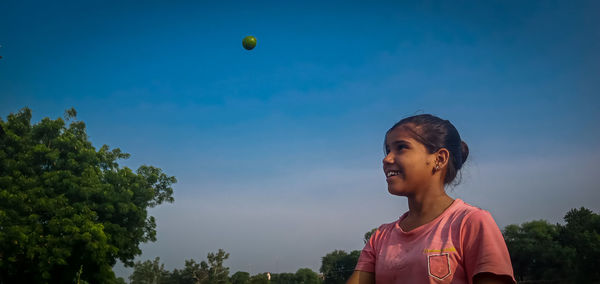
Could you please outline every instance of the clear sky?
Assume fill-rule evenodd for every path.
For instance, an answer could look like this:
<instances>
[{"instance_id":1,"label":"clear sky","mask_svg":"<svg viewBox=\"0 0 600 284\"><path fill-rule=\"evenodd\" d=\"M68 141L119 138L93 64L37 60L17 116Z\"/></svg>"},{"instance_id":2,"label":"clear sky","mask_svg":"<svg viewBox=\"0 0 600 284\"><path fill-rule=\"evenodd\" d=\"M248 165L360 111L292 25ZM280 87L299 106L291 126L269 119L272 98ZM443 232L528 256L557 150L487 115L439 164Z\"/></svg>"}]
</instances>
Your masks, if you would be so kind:
<instances>
[{"instance_id":1,"label":"clear sky","mask_svg":"<svg viewBox=\"0 0 600 284\"><path fill-rule=\"evenodd\" d=\"M28 106L33 110L34 119L61 117L65 109L75 107L94 145L118 147L133 156L121 164L135 169L142 164L154 165L177 177L174 202L151 210L158 223L158 242L143 245L139 261L160 256L168 269L183 267L185 259L205 260L206 254L222 248L232 255L226 263L233 271L266 272L294 272L301 267L319 269L321 257L334 249L361 250L363 233L383 223L393 221L408 209L405 198L389 196L381 167L383 133L402 117L419 113L431 113L452 121L471 150L460 185L449 191L450 195L491 211L499 226L539 219L559 222L569 209L582 206L600 212L600 189L598 185L600 136L600 1L428 1L421 3L330 1L69 1L3 1L0 10L0 117ZM254 35L259 43L253 51L245 51L240 43L246 35ZM126 277L131 271L117 265L117 275Z\"/></svg>"}]
</instances>

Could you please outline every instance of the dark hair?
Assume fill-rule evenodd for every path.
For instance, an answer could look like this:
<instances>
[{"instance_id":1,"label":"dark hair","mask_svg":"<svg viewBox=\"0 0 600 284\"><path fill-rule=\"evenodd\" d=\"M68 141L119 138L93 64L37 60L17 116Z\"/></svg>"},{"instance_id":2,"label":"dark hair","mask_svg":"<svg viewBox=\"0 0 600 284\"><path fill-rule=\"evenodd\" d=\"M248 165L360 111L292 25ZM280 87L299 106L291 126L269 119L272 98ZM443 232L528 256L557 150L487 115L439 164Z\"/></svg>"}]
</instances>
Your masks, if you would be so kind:
<instances>
[{"instance_id":1,"label":"dark hair","mask_svg":"<svg viewBox=\"0 0 600 284\"><path fill-rule=\"evenodd\" d=\"M450 154L447 172L444 180L444 184L449 184L453 182L468 157L469 151L467 144L463 141L454 125L447 120L428 114L422 114L408 117L401 120L395 124L386 132L384 140L391 131L398 127L404 127L413 134L413 138L423 144L430 154L435 152L442 148L447 149ZM387 152L385 149L385 139L384 142L384 151ZM460 183L460 180L454 184Z\"/></svg>"}]
</instances>

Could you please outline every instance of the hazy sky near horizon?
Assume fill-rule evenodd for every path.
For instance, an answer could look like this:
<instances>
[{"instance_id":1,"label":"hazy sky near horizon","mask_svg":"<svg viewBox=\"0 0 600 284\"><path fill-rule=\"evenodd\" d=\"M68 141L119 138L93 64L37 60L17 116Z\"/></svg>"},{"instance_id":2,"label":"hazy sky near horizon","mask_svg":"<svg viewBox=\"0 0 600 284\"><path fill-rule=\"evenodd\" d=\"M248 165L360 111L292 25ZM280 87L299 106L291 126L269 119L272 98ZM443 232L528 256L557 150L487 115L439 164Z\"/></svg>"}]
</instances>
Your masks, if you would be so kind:
<instances>
[{"instance_id":1,"label":"hazy sky near horizon","mask_svg":"<svg viewBox=\"0 0 600 284\"><path fill-rule=\"evenodd\" d=\"M584 206L599 213L598 165L600 141L600 22L598 1L428 1L420 3L337 1L223 1L219 2L187 1L4 1L0 15L0 118L27 106L33 110L34 120L61 117L65 109L75 107L95 147L106 144L132 154L121 164L135 169L142 164L154 165L177 178L173 204L165 204L151 210L158 222L157 242L143 245L138 261L160 256L168 269L183 267L185 259L205 260L206 254L222 248L232 255L226 263L233 271L266 272L293 272L305 266L318 271L321 257L334 249L361 250L363 233L383 223L394 221L408 209L405 198L389 196L381 167L383 134L400 118L417 113L431 113L452 121L471 150L460 185L448 192L454 197L491 211L499 226L539 219L558 223L569 209ZM253 51L243 50L241 39L253 34L259 42ZM131 270L116 266L117 275L127 277Z\"/></svg>"}]
</instances>

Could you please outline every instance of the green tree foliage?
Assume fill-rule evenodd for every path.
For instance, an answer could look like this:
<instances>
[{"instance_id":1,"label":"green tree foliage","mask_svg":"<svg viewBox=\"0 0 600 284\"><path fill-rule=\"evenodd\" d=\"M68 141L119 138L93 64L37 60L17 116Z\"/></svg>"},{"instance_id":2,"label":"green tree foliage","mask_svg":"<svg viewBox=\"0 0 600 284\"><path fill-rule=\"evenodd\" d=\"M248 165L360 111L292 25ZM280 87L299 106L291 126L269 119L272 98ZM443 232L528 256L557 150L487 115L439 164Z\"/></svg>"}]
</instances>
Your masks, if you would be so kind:
<instances>
[{"instance_id":1,"label":"green tree foliage","mask_svg":"<svg viewBox=\"0 0 600 284\"><path fill-rule=\"evenodd\" d=\"M527 280L552 280L569 278L572 274L572 265L571 261L574 255L574 251L567 247L562 246L558 241L558 227L542 220L523 223L521 226L515 225L510 225L505 227L504 232L505 241L509 250L514 270L515 277L520 281Z\"/></svg>"},{"instance_id":2,"label":"green tree foliage","mask_svg":"<svg viewBox=\"0 0 600 284\"><path fill-rule=\"evenodd\" d=\"M286 284L318 284L322 282L319 277L317 273L308 268L301 268L295 273L276 273L271 274L271 278L269 282L268 278L267 273L261 273L250 277L249 273L245 272L236 272L231 278L231 283L236 284L259 283Z\"/></svg>"},{"instance_id":3,"label":"green tree foliage","mask_svg":"<svg viewBox=\"0 0 600 284\"><path fill-rule=\"evenodd\" d=\"M341 283L345 283L347 279L351 276L358 261L361 251L357 250L353 251L349 254L344 251L340 250L336 250L330 253L329 253L322 258L322 263L320 271L324 276L324 283L330 283L334 284Z\"/></svg>"},{"instance_id":4,"label":"green tree foliage","mask_svg":"<svg viewBox=\"0 0 600 284\"><path fill-rule=\"evenodd\" d=\"M515 276L519 281L530 280L536 281L543 280L557 280L567 283L593 283L600 280L600 259L596 256L600 255L600 216L583 207L579 209L572 209L564 216L565 225L553 225L542 220L523 223L522 225L512 225L506 226L503 232L511 257Z\"/></svg>"},{"instance_id":5,"label":"green tree foliage","mask_svg":"<svg viewBox=\"0 0 600 284\"><path fill-rule=\"evenodd\" d=\"M229 256L229 253L226 253L223 249L219 249L217 253L209 253L207 257L209 266L208 273L208 283L219 283L217 284L224 283L229 283L229 268L224 266L223 263Z\"/></svg>"},{"instance_id":6,"label":"green tree foliage","mask_svg":"<svg viewBox=\"0 0 600 284\"><path fill-rule=\"evenodd\" d=\"M209 268L208 264L204 261L197 263L192 259L185 261L185 266L181 273L183 278L181 282L176 282L182 284L186 283L190 284L195 283L206 283L209 278Z\"/></svg>"},{"instance_id":7,"label":"green tree foliage","mask_svg":"<svg viewBox=\"0 0 600 284\"><path fill-rule=\"evenodd\" d=\"M232 284L248 284L250 281L250 274L247 272L238 271L231 276L230 280Z\"/></svg>"},{"instance_id":8,"label":"green tree foliage","mask_svg":"<svg viewBox=\"0 0 600 284\"><path fill-rule=\"evenodd\" d=\"M208 277L209 269L208 264L204 261L197 263L192 259L185 261L185 265L183 270L175 269L170 274L169 279L166 283L181 284L189 284L204 283L208 283Z\"/></svg>"},{"instance_id":9,"label":"green tree foliage","mask_svg":"<svg viewBox=\"0 0 600 284\"><path fill-rule=\"evenodd\" d=\"M252 284L269 284L267 273L260 273L262 274L258 274L251 277L249 283Z\"/></svg>"},{"instance_id":10,"label":"green tree foliage","mask_svg":"<svg viewBox=\"0 0 600 284\"><path fill-rule=\"evenodd\" d=\"M271 277L271 283L282 284L294 284L298 283L296 279L296 275L293 273L280 273L276 274L272 274Z\"/></svg>"},{"instance_id":11,"label":"green tree foliage","mask_svg":"<svg viewBox=\"0 0 600 284\"><path fill-rule=\"evenodd\" d=\"M575 256L573 260L576 271L576 283L590 283L594 280L600 280L600 215L596 214L588 209L582 207L579 209L572 209L563 217L567 225L559 226L559 240L563 246L572 248L575 252Z\"/></svg>"},{"instance_id":12,"label":"green tree foliage","mask_svg":"<svg viewBox=\"0 0 600 284\"><path fill-rule=\"evenodd\" d=\"M321 283L320 279L318 274L312 270L308 268L301 268L295 273L295 277L296 283L301 284L316 284Z\"/></svg>"},{"instance_id":13,"label":"green tree foliage","mask_svg":"<svg viewBox=\"0 0 600 284\"><path fill-rule=\"evenodd\" d=\"M120 259L125 265L133 265L134 256L141 254L139 243L156 240L155 219L147 214L147 209L165 202L173 202L171 186L177 179L166 175L160 169L149 166L141 166L135 172L126 167L119 167L117 160L130 157L116 148L111 150L105 144L97 151L88 139L84 122L75 120L76 113L75 109L67 110L65 118L72 121L67 125L65 120L44 118L37 124L31 125L31 110L24 108L18 113L8 115L7 121L0 120L0 180L0 283L73 283L81 267L80 282L107 283L116 281L111 267Z\"/></svg>"},{"instance_id":14,"label":"green tree foliage","mask_svg":"<svg viewBox=\"0 0 600 284\"><path fill-rule=\"evenodd\" d=\"M160 264L160 258L156 257L154 261L149 260L142 262L138 262L134 264L134 272L129 276L130 284L158 284L165 283L169 282L170 272L164 269L164 264Z\"/></svg>"},{"instance_id":15,"label":"green tree foliage","mask_svg":"<svg viewBox=\"0 0 600 284\"><path fill-rule=\"evenodd\" d=\"M185 261L185 267L182 269L175 269L171 272L164 269L164 265L160 264L158 256L154 261L137 262L134 266L134 271L130 278L132 284L140 284L144 283L159 284L212 284L219 283L226 284L230 283L228 275L230 269L222 264L230 255L220 248L217 253L209 253L207 257L208 262L202 261L199 263L192 259Z\"/></svg>"}]
</instances>

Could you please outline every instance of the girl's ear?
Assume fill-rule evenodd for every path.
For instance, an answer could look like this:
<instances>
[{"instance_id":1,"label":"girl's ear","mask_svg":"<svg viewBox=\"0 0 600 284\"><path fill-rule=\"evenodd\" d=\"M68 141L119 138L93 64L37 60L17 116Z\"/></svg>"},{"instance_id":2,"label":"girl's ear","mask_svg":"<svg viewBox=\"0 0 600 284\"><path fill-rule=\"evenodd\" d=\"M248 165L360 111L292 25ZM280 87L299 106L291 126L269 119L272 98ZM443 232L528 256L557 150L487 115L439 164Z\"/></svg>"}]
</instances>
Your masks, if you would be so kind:
<instances>
[{"instance_id":1,"label":"girl's ear","mask_svg":"<svg viewBox=\"0 0 600 284\"><path fill-rule=\"evenodd\" d=\"M447 166L447 164L449 160L449 155L450 155L449 151L445 148L440 148L436 153L436 160L435 162L437 166L441 169Z\"/></svg>"}]
</instances>

